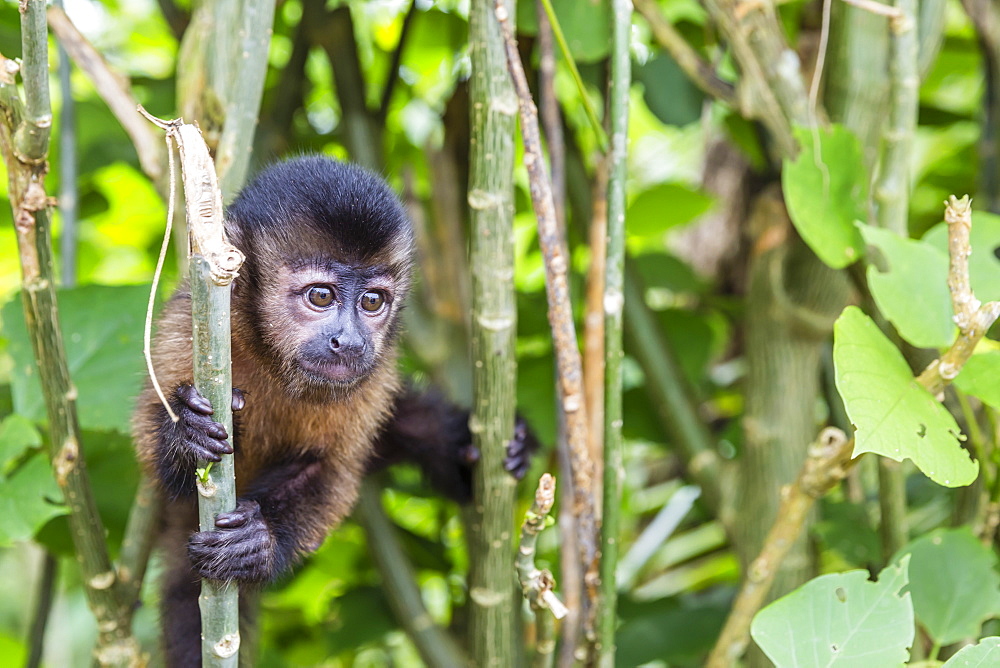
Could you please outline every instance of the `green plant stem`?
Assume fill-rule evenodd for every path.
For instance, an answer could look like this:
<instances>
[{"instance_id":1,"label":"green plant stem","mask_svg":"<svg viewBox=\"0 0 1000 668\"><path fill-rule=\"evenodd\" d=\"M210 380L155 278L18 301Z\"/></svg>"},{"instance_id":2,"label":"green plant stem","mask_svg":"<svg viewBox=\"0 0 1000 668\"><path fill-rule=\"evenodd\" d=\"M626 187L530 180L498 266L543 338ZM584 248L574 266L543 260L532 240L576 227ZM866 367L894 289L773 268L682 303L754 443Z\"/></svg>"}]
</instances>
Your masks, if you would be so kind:
<instances>
[{"instance_id":1,"label":"green plant stem","mask_svg":"<svg viewBox=\"0 0 1000 668\"><path fill-rule=\"evenodd\" d=\"M564 60L568 67L578 90L580 100L597 139L599 148L602 152L607 150L608 142L607 135L588 96L585 85L575 63L555 12L550 0L539 0L551 25L552 31Z\"/></svg>"},{"instance_id":2,"label":"green plant stem","mask_svg":"<svg viewBox=\"0 0 1000 668\"><path fill-rule=\"evenodd\" d=\"M400 547L392 526L382 508L379 486L368 478L362 483L355 515L365 529L370 553L378 568L386 597L393 612L414 644L422 659L429 668L457 668L473 665L454 641L453 637L433 622L423 603L413 568Z\"/></svg>"},{"instance_id":3,"label":"green plant stem","mask_svg":"<svg viewBox=\"0 0 1000 668\"><path fill-rule=\"evenodd\" d=\"M89 606L98 621L98 648L95 658L100 665L123 665L138 660L138 646L133 637L105 544L105 533L93 497L82 449L76 413L76 391L69 376L64 346L59 326L51 246L51 231L47 197L43 185L46 173L51 115L48 93L47 38L44 1L30 0L24 4L22 15L22 36L24 88L27 104L22 103L15 82L16 64L0 56L0 145L7 168L8 186L22 272L22 303L38 369L49 422L50 456L57 481L69 510L69 524Z\"/></svg>"},{"instance_id":4,"label":"green plant stem","mask_svg":"<svg viewBox=\"0 0 1000 668\"><path fill-rule=\"evenodd\" d=\"M189 258L189 278L191 289L194 359L194 385L214 408L213 419L224 427L229 434L233 434L230 314L230 285L218 285L212 278L210 265L203 255L195 254ZM238 588L235 584L202 579L202 592L199 599L202 621L202 663L206 667L238 666L239 640ZM233 511L236 505L235 467L233 455L222 455L222 461L212 465L205 481L199 481L199 527L201 531L214 531L216 514ZM199 462L199 467L205 467L207 462Z\"/></svg>"},{"instance_id":5,"label":"green plant stem","mask_svg":"<svg viewBox=\"0 0 1000 668\"><path fill-rule=\"evenodd\" d=\"M900 16L890 21L891 34L889 64L889 119L881 154L879 173L874 186L874 199L876 206L876 220L879 226L891 230L904 237L908 237L908 220L910 181L910 159L916 126L919 82L918 63L917 0L896 0L894 5L900 12Z\"/></svg>"},{"instance_id":6,"label":"green plant stem","mask_svg":"<svg viewBox=\"0 0 1000 668\"><path fill-rule=\"evenodd\" d=\"M141 589L158 528L157 495L154 483L144 474L141 479L128 516L117 568L118 576L121 583L123 600L133 609L140 601Z\"/></svg>"},{"instance_id":7,"label":"green plant stem","mask_svg":"<svg viewBox=\"0 0 1000 668\"><path fill-rule=\"evenodd\" d=\"M615 661L615 633L617 617L617 591L616 574L619 546L619 521L622 501L621 480L623 475L622 434L622 383L625 228L629 95L631 84L631 64L629 48L632 12L630 0L616 0L611 3L613 12L612 43L609 94L609 114L611 133L607 215L607 251L603 301L605 313L604 463L601 539L602 549L600 566L601 586L597 647L600 665L611 668Z\"/></svg>"},{"instance_id":8,"label":"green plant stem","mask_svg":"<svg viewBox=\"0 0 1000 668\"><path fill-rule=\"evenodd\" d=\"M470 86L471 127L470 166L468 201L471 218L472 313L473 400L470 428L481 458L473 474L473 506L469 514L469 615L468 644L475 666L507 666L516 664L514 621L515 602L512 570L515 481L503 468L507 444L512 437L515 419L516 370L515 353L517 317L514 291L513 182L516 99L505 67L503 46L491 0L474 0L470 10L470 39L472 67Z\"/></svg>"}]
</instances>

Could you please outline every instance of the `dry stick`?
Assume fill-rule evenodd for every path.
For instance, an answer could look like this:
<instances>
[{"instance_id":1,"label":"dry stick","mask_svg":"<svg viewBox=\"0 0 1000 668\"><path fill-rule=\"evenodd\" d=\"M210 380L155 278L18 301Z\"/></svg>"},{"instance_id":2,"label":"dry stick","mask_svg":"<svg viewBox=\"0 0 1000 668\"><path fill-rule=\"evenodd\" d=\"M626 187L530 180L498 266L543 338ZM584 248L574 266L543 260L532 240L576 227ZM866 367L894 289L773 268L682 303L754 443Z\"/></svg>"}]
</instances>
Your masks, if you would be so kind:
<instances>
[{"instance_id":1,"label":"dry stick","mask_svg":"<svg viewBox=\"0 0 1000 668\"><path fill-rule=\"evenodd\" d=\"M543 253L546 272L546 289L549 306L548 315L555 346L559 396L566 417L567 437L573 474L574 496L574 513L577 517L580 555L585 571L584 626L588 637L593 637L595 612L599 586L596 512L594 501L593 463L588 452L587 419L582 380L582 367L570 302L567 275L569 264L559 236L550 184L545 173L539 137L537 114L515 43L506 7L498 0L494 9L503 35L508 67L518 98L525 163L529 177L531 198L537 219L539 243Z\"/></svg>"},{"instance_id":2,"label":"dry stick","mask_svg":"<svg viewBox=\"0 0 1000 668\"><path fill-rule=\"evenodd\" d=\"M726 623L706 664L706 668L725 668L732 665L745 649L751 620L764 603L783 560L796 541L814 502L845 477L852 464L853 439L849 440L841 430L827 427L820 435L817 442L810 447L808 457L796 481L781 490L782 500L777 519L768 534L760 554L750 566Z\"/></svg>"},{"instance_id":3,"label":"dry stick","mask_svg":"<svg viewBox=\"0 0 1000 668\"><path fill-rule=\"evenodd\" d=\"M552 624L546 623L548 615L543 611L548 610L555 619L563 619L569 611L553 592L555 581L551 572L546 569L538 569L535 562L537 536L550 524L549 513L555 501L555 478L546 472L540 478L532 507L527 512L522 526L520 542L516 562L516 567L523 594L531 606L538 621L538 634L536 644L536 654L534 665L539 667L551 665L554 657L555 641Z\"/></svg>"},{"instance_id":4,"label":"dry stick","mask_svg":"<svg viewBox=\"0 0 1000 668\"><path fill-rule=\"evenodd\" d=\"M829 428L820 433L818 445L810 450L810 455L796 481L782 490L781 508L759 555L751 565L721 634L706 664L707 668L723 668L732 664L745 648L749 639L749 629L753 618L765 601L781 562L800 533L813 503L842 478L859 459L851 459L854 441L848 441L839 431ZM945 219L948 224L950 261L948 283L959 332L957 339L943 355L931 363L915 380L933 395L938 396L957 375L989 328L1000 316L1000 302L978 303L969 284L968 258L970 254L971 202L967 196L959 200L952 195L945 204Z\"/></svg>"},{"instance_id":5,"label":"dry stick","mask_svg":"<svg viewBox=\"0 0 1000 668\"><path fill-rule=\"evenodd\" d=\"M123 665L139 661L140 651L130 629L128 612L122 604L119 585L108 555L104 529L93 498L82 447L76 411L76 390L70 379L58 317L52 257L49 201L43 185L47 169L47 155L52 119L48 88L47 38L44 1L34 0L22 4L21 24L25 102L20 99L15 79L19 66L0 55L0 146L7 169L8 187L22 273L22 300L26 322L35 357L49 421L50 456L54 473L69 510L70 529L88 603L98 623L98 650L94 658L99 665Z\"/></svg>"},{"instance_id":6,"label":"dry stick","mask_svg":"<svg viewBox=\"0 0 1000 668\"><path fill-rule=\"evenodd\" d=\"M230 287L245 259L242 253L227 241L223 225L222 200L212 160L199 129L180 120L164 121L150 116L140 106L140 111L150 121L167 132L167 140L176 142L181 156L188 227L190 235L190 278L192 309L195 387L214 407L213 419L222 424L228 433L233 434L230 313ZM239 648L238 589L235 584L212 580L202 580L202 591L199 599L202 621L202 662L206 667L237 666ZM214 531L216 514L232 511L236 506L235 468L233 455L225 455L215 466L200 460L197 481L200 531Z\"/></svg>"},{"instance_id":7,"label":"dry stick","mask_svg":"<svg viewBox=\"0 0 1000 668\"><path fill-rule=\"evenodd\" d=\"M48 11L49 24L68 54L80 69L84 71L93 82L96 90L127 133L136 149L140 165L145 173L161 188L164 175L165 155L162 142L153 129L135 114L136 102L130 90L128 80L112 71L104 59L78 30L61 8L51 6Z\"/></svg>"},{"instance_id":8,"label":"dry stick","mask_svg":"<svg viewBox=\"0 0 1000 668\"><path fill-rule=\"evenodd\" d=\"M633 0L635 10L645 18L657 43L667 51L692 82L702 91L734 108L739 106L734 86L718 77L710 63L704 60L672 24L663 15L659 5L653 0Z\"/></svg>"}]
</instances>

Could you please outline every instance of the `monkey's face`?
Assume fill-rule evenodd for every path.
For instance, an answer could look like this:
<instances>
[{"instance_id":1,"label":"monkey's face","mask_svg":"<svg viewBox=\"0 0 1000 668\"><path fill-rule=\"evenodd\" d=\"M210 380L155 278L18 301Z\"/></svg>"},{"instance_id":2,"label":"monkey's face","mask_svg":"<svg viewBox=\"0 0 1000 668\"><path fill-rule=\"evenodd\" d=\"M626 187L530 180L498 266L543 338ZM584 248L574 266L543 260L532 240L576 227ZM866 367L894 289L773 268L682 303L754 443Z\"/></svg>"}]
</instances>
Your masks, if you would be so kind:
<instances>
[{"instance_id":1,"label":"monkey's face","mask_svg":"<svg viewBox=\"0 0 1000 668\"><path fill-rule=\"evenodd\" d=\"M273 281L264 288L264 300L257 304L259 333L264 344L279 362L281 375L289 384L289 389L318 400L342 397L354 386L372 374L394 342L397 316L407 286L386 267L378 265L358 267L324 259L293 266L281 266L272 271Z\"/></svg>"}]
</instances>

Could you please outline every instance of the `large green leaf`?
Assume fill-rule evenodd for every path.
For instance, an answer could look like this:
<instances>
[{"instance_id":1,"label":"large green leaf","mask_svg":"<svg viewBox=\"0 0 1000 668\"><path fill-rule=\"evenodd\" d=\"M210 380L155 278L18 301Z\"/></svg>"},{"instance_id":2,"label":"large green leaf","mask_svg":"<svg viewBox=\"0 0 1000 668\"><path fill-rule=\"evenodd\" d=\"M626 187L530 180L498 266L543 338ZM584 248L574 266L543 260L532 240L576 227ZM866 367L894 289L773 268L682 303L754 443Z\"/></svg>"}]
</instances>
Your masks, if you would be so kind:
<instances>
[{"instance_id":1,"label":"large green leaf","mask_svg":"<svg viewBox=\"0 0 1000 668\"><path fill-rule=\"evenodd\" d=\"M994 408L1000 409L1000 385L997 381L1000 376L1000 351L995 350L975 354L966 362L958 376L953 382L961 391L974 396Z\"/></svg>"},{"instance_id":2,"label":"large green leaf","mask_svg":"<svg viewBox=\"0 0 1000 668\"><path fill-rule=\"evenodd\" d=\"M12 542L29 540L35 535L36 531L52 518L65 514L68 510L61 504L62 494L53 476L52 470L44 454L38 453L32 457L0 484L0 547L9 546Z\"/></svg>"},{"instance_id":3,"label":"large green leaf","mask_svg":"<svg viewBox=\"0 0 1000 668\"><path fill-rule=\"evenodd\" d=\"M149 288L145 286L86 286L59 292L60 317L70 374L77 391L77 405L81 428L128 432L132 407L143 378L142 334ZM10 352L15 364L12 380L14 405L17 412L37 422L46 420L45 408L33 354L25 326L20 300L16 298L4 306L2 311L3 333L10 341Z\"/></svg>"},{"instance_id":4,"label":"large green leaf","mask_svg":"<svg viewBox=\"0 0 1000 668\"><path fill-rule=\"evenodd\" d=\"M950 413L917 383L901 354L881 332L871 319L855 306L848 306L836 321L834 331L834 360L837 386L855 430L854 456L871 451L899 461L910 458L923 473L939 484L950 487L969 485L977 477L979 466L959 444L960 429Z\"/></svg>"},{"instance_id":5,"label":"large green leaf","mask_svg":"<svg viewBox=\"0 0 1000 668\"><path fill-rule=\"evenodd\" d=\"M1000 637L988 637L983 639L977 644L964 647L947 661L942 668L992 668L1000 664Z\"/></svg>"},{"instance_id":6,"label":"large green leaf","mask_svg":"<svg viewBox=\"0 0 1000 668\"><path fill-rule=\"evenodd\" d=\"M782 182L789 214L798 232L817 256L831 267L840 268L851 264L863 255L863 244L861 235L854 222L866 219L867 179L859 142L849 130L838 125L825 129L813 130L802 128L795 130L802 149L794 160L786 160L782 173Z\"/></svg>"},{"instance_id":7,"label":"large green leaf","mask_svg":"<svg viewBox=\"0 0 1000 668\"><path fill-rule=\"evenodd\" d=\"M955 335L955 326L952 320L953 310L947 283L948 255L928 243L903 238L890 231L865 225L858 225L867 244L878 248L887 266L886 271L880 271L873 264L868 267L867 273L869 286L878 307L905 340L917 347L941 348L950 345Z\"/></svg>"},{"instance_id":8,"label":"large green leaf","mask_svg":"<svg viewBox=\"0 0 1000 668\"><path fill-rule=\"evenodd\" d=\"M909 558L910 591L916 618L936 643L946 645L968 637L979 637L982 621L1000 615L1000 577L996 570L997 558L991 548L982 545L967 526L955 529L940 529L924 535L903 549L896 561Z\"/></svg>"},{"instance_id":9,"label":"large green leaf","mask_svg":"<svg viewBox=\"0 0 1000 668\"><path fill-rule=\"evenodd\" d=\"M970 239L972 253L969 258L970 281L974 293L979 300L984 301L1000 300L1000 258L997 254L1000 249L1000 216L988 212L974 211ZM922 239L947 254L948 250L948 235L946 223L940 223L927 232Z\"/></svg>"},{"instance_id":10,"label":"large green leaf","mask_svg":"<svg viewBox=\"0 0 1000 668\"><path fill-rule=\"evenodd\" d=\"M817 577L793 592L769 605L756 615L751 625L751 636L778 668L814 666L853 668L886 668L905 665L914 636L913 611L908 593L900 593L907 583L906 558L900 564L892 565L882 571L877 582L869 582L867 571L859 570Z\"/></svg>"}]
</instances>

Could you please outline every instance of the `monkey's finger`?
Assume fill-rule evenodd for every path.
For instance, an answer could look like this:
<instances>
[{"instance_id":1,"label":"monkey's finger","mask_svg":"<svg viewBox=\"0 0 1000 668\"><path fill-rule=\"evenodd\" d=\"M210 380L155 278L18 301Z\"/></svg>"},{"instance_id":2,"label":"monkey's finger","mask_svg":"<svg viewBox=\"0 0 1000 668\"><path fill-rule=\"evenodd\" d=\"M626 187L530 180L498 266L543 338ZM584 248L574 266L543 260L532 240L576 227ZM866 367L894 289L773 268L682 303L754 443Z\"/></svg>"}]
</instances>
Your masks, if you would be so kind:
<instances>
[{"instance_id":1,"label":"monkey's finger","mask_svg":"<svg viewBox=\"0 0 1000 668\"><path fill-rule=\"evenodd\" d=\"M251 499L242 499L238 501L236 509L232 511L216 514L215 525L220 528L235 528L243 526L256 517L260 516L260 507L258 502Z\"/></svg>"},{"instance_id":2,"label":"monkey's finger","mask_svg":"<svg viewBox=\"0 0 1000 668\"><path fill-rule=\"evenodd\" d=\"M234 387L232 391L232 400L231 409L235 412L241 411L245 406L246 401L245 399L246 393L240 389Z\"/></svg>"},{"instance_id":3,"label":"monkey's finger","mask_svg":"<svg viewBox=\"0 0 1000 668\"><path fill-rule=\"evenodd\" d=\"M227 439L229 435L225 427L221 424L212 420L208 417L203 415L194 414L186 416L187 427L200 432L213 439L222 440Z\"/></svg>"},{"instance_id":4,"label":"monkey's finger","mask_svg":"<svg viewBox=\"0 0 1000 668\"><path fill-rule=\"evenodd\" d=\"M191 451L198 456L211 461L220 461L221 455L232 454L234 450L227 440L215 439L196 429L188 428L185 434L187 444Z\"/></svg>"},{"instance_id":5,"label":"monkey's finger","mask_svg":"<svg viewBox=\"0 0 1000 668\"><path fill-rule=\"evenodd\" d=\"M185 384L179 386L176 391L176 395L182 400L187 407L196 412L205 415L210 415L215 412L210 402L192 385Z\"/></svg>"}]
</instances>

